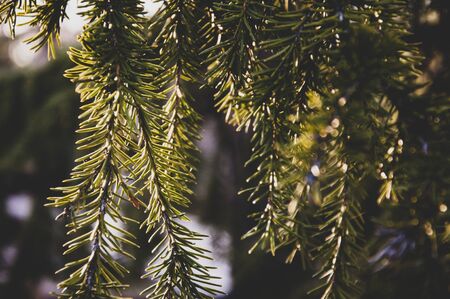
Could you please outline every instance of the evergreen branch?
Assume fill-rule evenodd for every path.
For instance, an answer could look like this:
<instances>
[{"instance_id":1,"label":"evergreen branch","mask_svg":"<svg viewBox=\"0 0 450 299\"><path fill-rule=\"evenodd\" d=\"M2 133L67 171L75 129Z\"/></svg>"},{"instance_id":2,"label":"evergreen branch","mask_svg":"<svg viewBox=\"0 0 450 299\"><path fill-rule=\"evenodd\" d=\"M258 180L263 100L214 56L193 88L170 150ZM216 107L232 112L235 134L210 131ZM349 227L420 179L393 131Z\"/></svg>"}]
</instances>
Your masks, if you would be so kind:
<instances>
[{"instance_id":1,"label":"evergreen branch","mask_svg":"<svg viewBox=\"0 0 450 299\"><path fill-rule=\"evenodd\" d=\"M280 183L280 178L287 177L282 174L289 169L289 160L282 149L286 145L290 143L298 132L299 118L300 111L307 113L305 109L306 92L313 87L314 69L306 68L299 68L299 64L303 65L303 61L307 62L311 58L302 53L301 32L306 18L299 24L297 20L286 18L285 13L274 14L267 22L274 25L265 29L271 32L268 39L260 43L260 53L257 60L251 85L252 101L250 111L246 119L252 119L254 133L253 138L255 146L249 162L260 161L256 173L248 179L258 181L257 187L250 188L252 192L248 198L255 203L266 197L266 203L262 212L253 214L258 223L243 237L248 237L262 234L251 250L260 245L264 250L267 246L274 255L275 249L290 243L295 243L296 248L305 246L305 240L298 235L304 235L303 231L299 234L292 229L293 218L297 213L289 214L287 207L292 200L295 181L283 179ZM272 32L284 32L285 28L292 28L286 36L277 35Z\"/></svg>"},{"instance_id":2,"label":"evergreen branch","mask_svg":"<svg viewBox=\"0 0 450 299\"><path fill-rule=\"evenodd\" d=\"M388 136L393 133L376 123L384 120L392 123L392 112L386 113L386 106L396 110L392 103L379 101L377 95L387 90L389 79L396 84L395 74L399 68L398 55L399 44L392 35L382 40L391 46L374 45L374 41L379 41L377 32L365 27L343 23L344 37L336 43L338 56L331 55L331 59L335 64L330 65L330 69L340 76L331 75L328 80L332 83L334 94L338 91L344 95L334 101L335 96L329 95L333 102L323 101L332 112L332 120L323 134L319 133L323 149L320 161L320 173L317 166L316 173L320 183L323 202L317 218L326 220L317 227L322 237L322 244L314 249L323 264L320 270L317 274L323 282L319 288L323 289L322 298L346 298L358 296L361 290L358 274L363 255L360 240L362 232L362 213L360 203L365 194L361 191L364 185L363 179L370 169L366 156L349 151L350 138L361 141L371 134L382 134ZM340 8L343 12L343 18L353 18L357 8ZM357 119L350 117L357 111L366 111L366 115ZM386 73L395 77L388 78L377 71L381 69L391 69ZM359 47L372 43L371 49L364 51ZM362 15L370 15L371 10L360 10ZM371 133L362 132L361 128L369 129ZM375 66L374 63L387 63L382 66ZM363 73L365 80L358 80ZM343 122L347 123L344 137L344 126ZM391 128L396 136L397 129ZM373 42L363 41L365 37ZM351 103L346 105L351 98ZM365 150L360 148L361 153Z\"/></svg>"},{"instance_id":3,"label":"evergreen branch","mask_svg":"<svg viewBox=\"0 0 450 299\"><path fill-rule=\"evenodd\" d=\"M154 231L150 241L159 233L163 238L153 250L156 254L150 263L143 277L152 277L156 281L142 292L149 298L211 298L210 294L214 295L218 292L213 287L209 287L211 277L208 273L209 268L199 264L198 259L205 257L206 250L200 248L193 242L203 236L193 232L176 221L189 219L174 206L187 206L190 202L184 195L187 191L180 178L186 174L178 170L178 165L183 165L184 157L177 154L172 145L167 147L166 135L157 124L161 114L156 113L150 102L140 102L136 107L136 113L141 133L141 152L138 153L136 163L139 167L138 178L148 178L145 182L145 186L150 192L149 204L147 210L148 216L143 224L147 227L147 232Z\"/></svg>"},{"instance_id":4,"label":"evergreen branch","mask_svg":"<svg viewBox=\"0 0 450 299\"><path fill-rule=\"evenodd\" d=\"M198 114L192 107L194 100L190 91L189 84L195 83L200 81L198 57L195 51L194 29L195 19L194 14L195 6L193 1L164 1L164 7L161 12L161 21L165 22L164 26L161 31L161 36L164 40L161 49L160 65L163 70L158 79L160 85L166 88L164 91L167 97L167 101L164 105L163 109L168 119L168 123L165 129L167 137L167 146L174 144L175 148L186 160L184 170L187 173L191 172L193 160L193 152L196 151L195 141L199 139L198 133L199 127L198 125L200 118ZM185 185L192 184L193 176L186 176Z\"/></svg>"},{"instance_id":5,"label":"evergreen branch","mask_svg":"<svg viewBox=\"0 0 450 299\"><path fill-rule=\"evenodd\" d=\"M260 10L261 6L257 1L247 0L236 0L229 3L216 2L213 13L218 18L212 25L219 28L219 38L216 45L211 46L203 51L209 56L207 61L211 63L207 78L216 90L215 98L218 111L222 111L226 112L226 121L238 125L242 124L239 116L240 106L237 100L239 91L248 86L247 82L251 74L251 65L255 60L255 48L257 40L257 34L260 29L262 23Z\"/></svg>"},{"instance_id":6,"label":"evergreen branch","mask_svg":"<svg viewBox=\"0 0 450 299\"><path fill-rule=\"evenodd\" d=\"M46 45L48 46L48 58L56 58L55 47L55 41L59 46L60 40L59 33L60 35L61 24L66 17L67 19L66 8L69 0L46 0L44 4L38 6L33 10L34 18L27 23L32 26L39 26L40 28L37 34L27 40L28 43L35 43L32 49L37 51Z\"/></svg>"},{"instance_id":7,"label":"evergreen branch","mask_svg":"<svg viewBox=\"0 0 450 299\"><path fill-rule=\"evenodd\" d=\"M123 245L138 246L131 240L135 237L113 222L125 221L119 208L120 200L124 198L133 201L129 186L125 186L121 173L127 166L129 158L127 152L133 151L133 136L128 127L131 123L128 99L146 91L148 87L141 87L137 85L147 80L146 73L136 76L142 70L151 68L151 64L138 61L144 42L140 34L142 27L142 7L139 1L89 1L85 0L84 4L89 22L81 38L82 50L70 49L70 58L78 65L67 71L67 76L78 83L77 90L81 95L81 101L87 103L82 106L83 112L79 119L86 119L80 123L79 133L90 133L78 142L80 150L91 150L88 154L77 160L79 164L75 167L70 180L71 186L59 188L65 195L54 199L53 206L75 206L74 217L69 225L71 229L69 233L84 232L67 243L66 254L79 250L86 244L91 244L91 254L82 259L66 264L63 270L75 268L71 276L58 285L63 290L59 297L84 298L111 298L126 286L120 280L128 271L114 259L113 251L131 258L133 256L123 249ZM126 34L131 34L134 39L124 38ZM91 225L95 226L89 231L84 233ZM123 27L129 28L125 34Z\"/></svg>"},{"instance_id":8,"label":"evergreen branch","mask_svg":"<svg viewBox=\"0 0 450 299\"><path fill-rule=\"evenodd\" d=\"M119 96L110 95L106 97L98 96L94 102L82 106L90 112L92 117L81 124L80 129L96 127L99 123L92 119L97 117L108 123L95 134L95 138L81 140L79 148L92 149L92 152L80 160L71 175L72 181L80 183L58 189L66 195L56 198L49 198L55 202L51 205L57 207L64 206L75 207L73 217L68 225L70 229L69 234L77 233L78 235L65 244L66 248L65 255L80 250L86 245L90 244L91 252L87 257L67 264L60 271L74 269L70 277L63 281L57 286L63 291L57 297L86 298L110 298L112 290L117 292L127 286L119 281L128 271L114 259L113 253L121 254L130 257L121 244L125 244L138 247L133 241L134 237L130 234L119 228L119 224L126 221L120 214L114 194L119 188L117 165L119 160L114 143L118 143L116 131L119 125L117 120L113 115L117 113L119 108Z\"/></svg>"},{"instance_id":9,"label":"evergreen branch","mask_svg":"<svg viewBox=\"0 0 450 299\"><path fill-rule=\"evenodd\" d=\"M135 108L139 126L141 150L136 157L136 163L139 167L138 177L145 182L144 188L150 191L150 198L147 210L148 216L144 224L147 228L147 232L153 231L151 239L159 234L163 238L153 250L154 256L143 277L152 277L155 281L141 293L153 298L209 298L218 293L216 284L210 282L209 268L200 264L199 260L207 257L207 251L197 246L195 241L205 237L190 230L179 222L189 220L178 208L188 206L190 202L187 196L191 194L190 187L194 177L192 173L194 159L193 153L196 149L195 142L198 138L198 125L199 117L191 105L193 99L186 84L198 81L198 63L195 57L192 25L194 21L194 1L165 1L157 21L163 24L159 38L165 39L161 49L160 63L162 71L158 77L158 83L163 87L169 86L163 92L167 97L167 102L160 108L151 102L135 101Z\"/></svg>"},{"instance_id":10,"label":"evergreen branch","mask_svg":"<svg viewBox=\"0 0 450 299\"><path fill-rule=\"evenodd\" d=\"M9 27L12 37L16 36L15 35L15 30L17 18L17 10L21 11L26 13L33 9L36 5L36 0L3 0L0 4L0 24L7 23Z\"/></svg>"},{"instance_id":11,"label":"evergreen branch","mask_svg":"<svg viewBox=\"0 0 450 299\"><path fill-rule=\"evenodd\" d=\"M288 188L282 185L282 178L281 174L285 168L285 161L281 155L280 144L284 144L285 132L282 126L283 116L281 110L276 105L275 99L272 99L271 105L261 107L261 111L258 117L266 121L255 121L253 140L254 144L252 156L247 163L258 162L257 171L246 181L254 181L258 182L256 186L246 190L251 192L248 200L255 204L262 200L265 202L263 211L252 215L256 220L256 225L247 233L242 238L252 237L258 235L257 240L249 252L251 252L259 246L264 249L268 249L274 254L279 241L280 234L279 230L283 228L281 220L285 214L286 201L289 197Z\"/></svg>"},{"instance_id":12,"label":"evergreen branch","mask_svg":"<svg viewBox=\"0 0 450 299\"><path fill-rule=\"evenodd\" d=\"M319 233L323 238L320 245L315 248L317 255L323 263L317 275L323 281L320 287L324 290L321 299L334 298L354 298L360 291L360 283L358 279L358 267L361 263L363 252L360 241L363 228L362 223L362 213L360 204L363 194L360 187L362 179L358 175L355 167L347 160L343 151L343 145L339 137L326 141L327 145L326 154L321 160L320 173L315 174L320 182L323 202L317 216L323 220L318 226Z\"/></svg>"}]
</instances>

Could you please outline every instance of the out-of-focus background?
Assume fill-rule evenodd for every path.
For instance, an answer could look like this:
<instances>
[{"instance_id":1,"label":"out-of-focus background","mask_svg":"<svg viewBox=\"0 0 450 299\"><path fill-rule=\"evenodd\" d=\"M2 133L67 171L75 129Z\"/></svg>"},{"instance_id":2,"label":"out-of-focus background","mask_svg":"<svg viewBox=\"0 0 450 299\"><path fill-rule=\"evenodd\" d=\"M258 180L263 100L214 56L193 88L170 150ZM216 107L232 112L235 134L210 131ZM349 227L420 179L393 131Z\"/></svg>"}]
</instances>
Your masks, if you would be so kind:
<instances>
[{"instance_id":1,"label":"out-of-focus background","mask_svg":"<svg viewBox=\"0 0 450 299\"><path fill-rule=\"evenodd\" d=\"M49 298L49 292L55 291L58 277L53 273L64 264L65 258L61 255L62 245L66 240L63 223L53 221L58 212L44 207L51 186L57 186L68 174L73 164L75 133L79 102L73 86L62 74L71 65L64 53L69 45L76 45L75 37L83 21L75 12L76 2L71 1L69 7L69 19L64 22L62 33L62 47L57 59L49 62L45 50L33 53L23 40L33 35L33 31L25 26L17 28L17 39L11 40L7 26L0 27L0 298L29 299ZM202 140L198 143L201 150L198 177L192 209L190 226L211 236L202 244L212 251L217 275L221 277L222 290L226 293L222 298L257 298L266 299L315 298L315 295L305 295L312 283L310 272L302 269L299 259L290 265L283 264L285 256L282 251L277 258L260 252L248 256L249 241L242 241L240 236L252 226L246 216L253 207L236 194L245 184L245 178L253 171L243 166L250 153L249 136L244 133L237 133L223 122L223 116L215 113L210 91L205 90L199 96L196 109L203 115ZM450 37L449 0L410 0L414 12L412 40L419 42L425 56L423 81L432 80L431 84L425 92L449 94L449 45ZM440 277L431 264L427 269L418 264L416 271L407 270L393 263L381 269L372 269L363 276L368 281L363 298L448 298L448 277ZM144 246L136 252L137 261L127 263L133 274L128 279L133 286L127 294L135 298L146 282L139 279L151 251ZM389 249L398 251L396 256L408 259L408 255L403 255L403 244ZM136 227L128 227L138 234L141 244L145 244L145 235ZM147 8L149 15L158 7L149 1ZM375 206L369 212L378 213Z\"/></svg>"}]
</instances>

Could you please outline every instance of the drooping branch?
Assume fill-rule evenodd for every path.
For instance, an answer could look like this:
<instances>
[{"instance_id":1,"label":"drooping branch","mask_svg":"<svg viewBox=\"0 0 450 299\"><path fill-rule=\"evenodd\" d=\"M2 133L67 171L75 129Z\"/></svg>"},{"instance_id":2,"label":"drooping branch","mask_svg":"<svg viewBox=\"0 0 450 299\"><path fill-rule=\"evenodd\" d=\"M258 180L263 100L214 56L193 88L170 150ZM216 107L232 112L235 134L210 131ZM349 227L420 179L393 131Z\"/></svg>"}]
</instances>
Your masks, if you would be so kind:
<instances>
[{"instance_id":1,"label":"drooping branch","mask_svg":"<svg viewBox=\"0 0 450 299\"><path fill-rule=\"evenodd\" d=\"M38 33L26 41L30 43L35 44L32 49L34 50L38 50L47 45L48 49L48 57L54 59L56 55L55 43L60 44L60 34L61 24L66 17L67 19L66 8L69 0L46 0L44 4L39 5L33 10L34 18L27 23L32 26L36 26L40 27Z\"/></svg>"},{"instance_id":2,"label":"drooping branch","mask_svg":"<svg viewBox=\"0 0 450 299\"><path fill-rule=\"evenodd\" d=\"M200 264L200 260L206 257L207 251L195 244L195 241L204 238L180 223L189 219L179 209L189 206L190 202L188 196L192 193L190 189L194 178L193 172L195 159L193 155L196 150L195 142L198 138L199 116L192 107L193 98L190 93L189 85L199 80L199 65L195 54L194 27L194 1L165 1L157 19L162 25L160 36L162 44L161 56L159 60L160 70L156 80L166 101L160 106L150 101L135 101L136 116L138 123L141 149L136 156L136 165L139 165L137 176L145 182L144 187L151 193L147 210L148 215L144 224L148 232L152 232L152 238L158 236L162 239L153 250L154 256L148 267L144 276L153 278L154 282L141 293L153 298L210 298L217 293L215 284L210 282L209 268Z\"/></svg>"},{"instance_id":3,"label":"drooping branch","mask_svg":"<svg viewBox=\"0 0 450 299\"><path fill-rule=\"evenodd\" d=\"M0 5L0 24L4 23L8 24L12 37L16 36L15 35L15 30L17 19L18 12L22 12L29 13L37 5L36 0L4 0Z\"/></svg>"},{"instance_id":4,"label":"drooping branch","mask_svg":"<svg viewBox=\"0 0 450 299\"><path fill-rule=\"evenodd\" d=\"M70 232L79 235L66 243L66 254L81 250L84 246L89 244L91 252L87 257L68 263L62 270L74 269L70 277L58 284L61 291L60 297L67 296L93 298L101 298L121 295L119 291L126 286L120 281L128 271L116 260L115 253L132 257L125 249L124 245L138 246L133 242L134 236L121 227L128 219L123 215L121 199L132 201L132 193L122 176L124 170L130 171L128 152L133 151L136 146L131 128L129 99L146 90L136 84L146 82L133 74L144 69L144 63L138 61L144 41L139 37L142 26L142 8L139 1L117 1L84 1L88 23L80 40L82 46L81 50L71 49L70 57L77 65L65 74L76 83L83 103L79 133L88 135L78 141L80 151L89 151L85 155L77 160L78 164L74 169L68 182L69 186L57 188L63 192L63 197L51 198L55 207L70 207L74 215L69 224ZM138 38L133 40L125 38L124 25ZM145 68L152 66L148 63ZM146 78L144 73L141 78Z\"/></svg>"}]
</instances>

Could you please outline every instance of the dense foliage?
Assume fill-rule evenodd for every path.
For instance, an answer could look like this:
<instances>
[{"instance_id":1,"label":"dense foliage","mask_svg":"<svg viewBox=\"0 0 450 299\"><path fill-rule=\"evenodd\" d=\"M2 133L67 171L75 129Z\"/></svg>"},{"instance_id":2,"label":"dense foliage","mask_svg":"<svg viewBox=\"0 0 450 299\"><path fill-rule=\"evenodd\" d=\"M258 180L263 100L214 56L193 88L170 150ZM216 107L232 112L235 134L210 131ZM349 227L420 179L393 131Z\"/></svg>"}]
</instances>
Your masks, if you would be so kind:
<instances>
[{"instance_id":1,"label":"dense foliage","mask_svg":"<svg viewBox=\"0 0 450 299\"><path fill-rule=\"evenodd\" d=\"M78 149L81 153L71 174L49 205L62 209L70 237L64 253L76 256L62 269L70 273L59 285L59 298L111 298L122 294L124 276L128 273L117 254L133 259L127 248L139 246L122 224L137 222L125 212L131 207L145 210L146 220L142 224L151 239L158 238L145 277L151 277L148 288L142 292L149 298L211 298L219 293L213 279L201 261L208 253L194 242L203 236L183 225L195 176L195 155L200 117L193 107L195 100L191 86L208 86L214 90L217 110L223 112L228 123L252 135L252 153L247 164L255 169L242 193L255 205L254 227L243 236L255 240L250 252L258 248L273 254L288 248L287 262L292 262L297 255L315 271L319 281L315 289L324 298L356 298L361 292L366 261L381 269L412 248L412 238L429 251L444 272L448 270L448 200L449 180L447 147L449 101L445 94L425 95L427 86L418 84L421 57L415 45L409 42L409 7L407 1L262 1L243 0L206 2L190 0L165 0L158 13L150 19L146 17L140 0L82 0L79 5L86 22L79 39L80 49L70 48L69 55L75 66L65 73L76 85L81 101ZM32 14L31 26L39 26L37 35L29 40L37 49L46 45L53 57L68 0L51 0L43 2L6 0L0 6L0 19L14 29L17 11ZM379 186L377 201L384 211L377 219L376 240L369 246L364 232L365 210L375 180ZM428 128L426 136L416 133L417 125ZM422 110L410 110L411 105L422 106ZM78 256L87 248L91 248L87 256Z\"/></svg>"}]
</instances>

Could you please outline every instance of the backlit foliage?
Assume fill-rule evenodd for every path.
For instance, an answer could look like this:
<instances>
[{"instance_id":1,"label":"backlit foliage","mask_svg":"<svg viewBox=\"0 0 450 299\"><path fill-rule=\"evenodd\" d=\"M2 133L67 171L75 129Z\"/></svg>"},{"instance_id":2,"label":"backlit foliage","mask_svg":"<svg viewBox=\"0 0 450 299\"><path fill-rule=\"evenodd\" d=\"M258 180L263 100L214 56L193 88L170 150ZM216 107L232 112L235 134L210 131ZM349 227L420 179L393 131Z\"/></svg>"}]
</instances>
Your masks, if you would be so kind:
<instances>
[{"instance_id":1,"label":"backlit foliage","mask_svg":"<svg viewBox=\"0 0 450 299\"><path fill-rule=\"evenodd\" d=\"M64 254L88 254L69 263L62 270L68 275L59 285L59 298L118 298L126 286L123 282L128 271L122 264L122 256L133 258L127 248L139 246L125 227L138 221L126 217L125 204L146 212L142 225L155 245L144 278L149 277L149 286L141 293L150 298L212 298L220 292L203 261L209 253L194 242L204 236L184 226L195 179L196 153L201 118L195 108L194 88L212 88L216 106L228 123L251 134L252 152L247 165L255 170L241 192L255 205L254 226L243 236L254 241L249 253L259 248L274 255L283 247L289 250L288 263L299 255L305 264L314 265L318 282L315 289L324 298L357 298L363 288L361 274L367 260L364 226L366 201L373 198L367 189L373 181L379 180L378 204L387 209L411 198L425 201L431 189L434 201L445 214L448 194L448 170L436 181L427 172L428 144L425 150L410 130L404 103L419 100L415 83L421 58L416 47L408 42L409 26L408 1L362 1L265 1L243 0L218 1L164 0L155 16L146 17L141 0L80 0L77 5L86 22L79 37L80 48L70 48L69 55L75 66L65 73L76 85L81 101L78 148L80 155L71 174L49 205L62 209L70 237ZM0 20L14 29L18 11L33 16L29 24L38 27L37 34L28 41L38 50L47 44L50 58L54 56L68 0L7 1L0 4ZM417 224L423 227L437 255L450 239L445 215L434 222L424 216ZM430 114L449 113L444 99L433 99Z\"/></svg>"}]
</instances>

